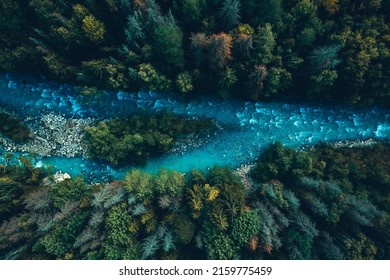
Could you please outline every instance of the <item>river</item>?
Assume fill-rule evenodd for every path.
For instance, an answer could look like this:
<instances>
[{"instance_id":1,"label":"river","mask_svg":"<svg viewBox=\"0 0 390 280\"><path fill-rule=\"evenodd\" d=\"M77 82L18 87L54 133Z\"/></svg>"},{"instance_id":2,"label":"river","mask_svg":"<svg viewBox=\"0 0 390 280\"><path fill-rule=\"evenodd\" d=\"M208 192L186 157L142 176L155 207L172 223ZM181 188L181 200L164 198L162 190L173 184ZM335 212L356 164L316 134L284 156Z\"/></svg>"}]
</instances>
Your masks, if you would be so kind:
<instances>
[{"instance_id":1,"label":"river","mask_svg":"<svg viewBox=\"0 0 390 280\"><path fill-rule=\"evenodd\" d=\"M379 108L368 108L360 111L338 106L333 107L308 104L256 103L234 100L224 101L217 99L203 97L198 100L182 101L175 99L172 95L149 92L128 93L120 91L116 92L103 91L98 95L82 96L78 93L78 89L68 85L47 81L41 78L34 79L7 74L0 74L0 106L22 117L53 112L68 118L83 118L90 117L103 119L123 116L142 111L153 113L163 110L189 117L205 117L214 119L220 128L217 133L202 139L200 145L189 145L161 157L149 159L146 166L139 167L146 171L155 173L161 168L174 169L184 173L194 169L205 170L215 165L238 167L242 164L253 162L270 143L277 141L291 147L297 148L307 145L313 145L321 141L333 142L337 141L367 139L371 138L385 140L390 138L390 111ZM92 180L98 180L102 178L121 179L129 168L117 169L79 157L72 158L60 157L46 157L35 160L38 165L51 165L74 176L80 173Z\"/></svg>"}]
</instances>

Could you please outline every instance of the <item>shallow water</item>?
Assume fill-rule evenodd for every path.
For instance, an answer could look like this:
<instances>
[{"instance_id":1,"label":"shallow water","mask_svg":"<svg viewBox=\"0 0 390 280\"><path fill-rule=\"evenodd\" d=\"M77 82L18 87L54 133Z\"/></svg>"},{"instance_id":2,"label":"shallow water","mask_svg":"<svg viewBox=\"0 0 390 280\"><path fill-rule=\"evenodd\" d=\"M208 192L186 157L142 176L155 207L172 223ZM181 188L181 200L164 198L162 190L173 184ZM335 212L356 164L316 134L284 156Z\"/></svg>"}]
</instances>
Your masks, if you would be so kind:
<instances>
[{"instance_id":1,"label":"shallow water","mask_svg":"<svg viewBox=\"0 0 390 280\"><path fill-rule=\"evenodd\" d=\"M197 101L182 102L169 95L150 92L126 93L121 91L115 92L105 92L93 97L80 97L73 87L45 81L27 80L3 73L0 77L0 105L22 115L34 115L52 111L68 116L105 118L123 116L136 112L145 111L153 113L164 110L190 117L206 117L215 119L222 128L216 135L211 135L206 143L197 148L190 148L177 153L171 153L159 158L150 159L147 165L140 168L155 173L162 167L185 172L195 168L204 170L216 164L237 167L243 163L250 162L257 158L263 149L276 140L286 145L297 148L305 144L312 145L322 141L352 140L373 138L390 139L390 112L384 109L374 108L362 110L352 110L340 107L332 108L306 104L296 105L277 103L256 103L237 101L225 101L204 98ZM91 179L98 179L102 177L122 178L128 168L116 169L79 158L62 158L54 157L41 159L41 164L53 166L72 175L82 174Z\"/></svg>"}]
</instances>

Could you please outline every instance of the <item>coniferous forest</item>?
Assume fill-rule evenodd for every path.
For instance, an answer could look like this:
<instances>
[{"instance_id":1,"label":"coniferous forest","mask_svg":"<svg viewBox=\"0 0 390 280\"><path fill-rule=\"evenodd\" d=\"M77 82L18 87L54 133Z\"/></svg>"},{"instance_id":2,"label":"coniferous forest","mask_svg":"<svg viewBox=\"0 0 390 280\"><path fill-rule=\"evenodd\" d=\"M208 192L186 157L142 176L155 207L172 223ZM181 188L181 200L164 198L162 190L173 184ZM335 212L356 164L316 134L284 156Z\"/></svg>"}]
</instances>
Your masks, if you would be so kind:
<instances>
[{"instance_id":1,"label":"coniferous forest","mask_svg":"<svg viewBox=\"0 0 390 280\"><path fill-rule=\"evenodd\" d=\"M326 102L341 102L365 106L375 104L389 107L390 65L390 33L389 28L390 2L386 0L261 0L102 0L69 1L53 0L0 0L0 39L0 71L9 72L42 74L58 81L83 85L89 93L96 88L131 90L146 89L161 92L173 92L182 97L195 97L201 92L210 92L224 98L234 96L248 100L318 100Z\"/></svg>"},{"instance_id":2,"label":"coniferous forest","mask_svg":"<svg viewBox=\"0 0 390 280\"><path fill-rule=\"evenodd\" d=\"M266 150L256 163L251 173L252 182L245 184L230 168L214 167L208 172L194 170L185 176L179 172L162 170L155 176L136 169L128 173L124 179L103 184L88 184L80 177L55 183L52 175L45 170L33 167L28 158L24 158L22 166L3 166L0 170L0 217L3 222L0 227L0 252L4 259L20 258L25 259L267 259L390 259L390 253L390 157L389 145L379 145L373 147L336 149L324 144L311 151L299 152L276 143Z\"/></svg>"},{"instance_id":3,"label":"coniferous forest","mask_svg":"<svg viewBox=\"0 0 390 280\"><path fill-rule=\"evenodd\" d=\"M187 117L170 112L142 112L124 117L91 119L83 126L78 147L85 148L85 159L112 167L130 167L123 179L90 181L81 175L59 180L54 168L36 164L35 153L13 153L5 143L14 143L13 148L35 140L38 129L21 114L0 103L0 152L9 150L0 157L0 259L66 259L166 259L284 259L303 260L316 259L357 260L390 259L390 151L388 121L390 102L390 0L384 0L53 0L0 0L0 73L24 77L39 77L74 87L85 103L109 92L152 92L185 101L211 97L219 101L239 100L243 102L282 102L288 104L318 104L326 106L332 115L332 106L343 106L357 110L380 108L387 117L374 129L366 129L380 138L367 145L328 143L325 139L301 148L293 148L276 140L259 154L253 155L247 172L237 172L237 166L214 166L204 170L194 169L185 173L165 167L155 173L142 170L150 159L165 156L181 145L191 146L205 135L227 135L239 131L206 117ZM65 121L66 128L56 129L68 137L78 122L71 117ZM340 119L328 117L329 122L342 123ZM357 127L361 121L357 118L352 121ZM9 83L8 88L13 91L17 86Z\"/></svg>"}]
</instances>

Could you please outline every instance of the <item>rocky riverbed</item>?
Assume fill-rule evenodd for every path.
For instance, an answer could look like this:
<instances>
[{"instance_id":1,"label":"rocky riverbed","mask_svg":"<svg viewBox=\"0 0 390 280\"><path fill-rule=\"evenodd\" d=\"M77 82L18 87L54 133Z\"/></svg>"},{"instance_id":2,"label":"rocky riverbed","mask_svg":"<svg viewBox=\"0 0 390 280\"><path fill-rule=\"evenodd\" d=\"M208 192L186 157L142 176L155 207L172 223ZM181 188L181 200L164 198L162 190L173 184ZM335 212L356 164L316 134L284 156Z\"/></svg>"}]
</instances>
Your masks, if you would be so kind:
<instances>
[{"instance_id":1,"label":"rocky riverbed","mask_svg":"<svg viewBox=\"0 0 390 280\"><path fill-rule=\"evenodd\" d=\"M249 192L254 190L255 186L255 184L252 180L249 175L249 173L254 165L255 164L242 164L241 166L234 171L241 179L241 183L242 182L245 189L245 190Z\"/></svg>"},{"instance_id":2,"label":"rocky riverbed","mask_svg":"<svg viewBox=\"0 0 390 280\"><path fill-rule=\"evenodd\" d=\"M86 144L83 140L83 133L85 127L95 122L96 120L92 118L66 118L60 115L52 113L48 113L37 117L26 116L23 120L31 130L31 140L29 140L25 143L19 144L13 142L7 138L0 135L0 144L6 152L16 152L31 153L43 157L59 156L62 157L75 157L79 156L86 157L87 153L87 148Z\"/></svg>"}]
</instances>

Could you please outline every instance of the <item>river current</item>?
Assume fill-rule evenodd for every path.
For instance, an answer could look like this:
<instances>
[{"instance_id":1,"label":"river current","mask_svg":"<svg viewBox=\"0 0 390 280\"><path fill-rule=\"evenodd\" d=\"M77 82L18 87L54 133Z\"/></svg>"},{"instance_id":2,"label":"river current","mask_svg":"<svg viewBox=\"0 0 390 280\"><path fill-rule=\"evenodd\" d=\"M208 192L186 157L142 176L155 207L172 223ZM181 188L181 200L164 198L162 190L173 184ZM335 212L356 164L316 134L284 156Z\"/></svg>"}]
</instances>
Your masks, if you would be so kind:
<instances>
[{"instance_id":1,"label":"river current","mask_svg":"<svg viewBox=\"0 0 390 280\"><path fill-rule=\"evenodd\" d=\"M149 159L147 165L139 168L155 173L161 168L174 169L185 173L194 168L205 170L215 165L238 167L242 164L253 162L269 144L278 141L288 146L298 148L304 145L313 145L321 141L333 142L337 141L367 139L372 138L381 140L390 139L390 112L384 109L374 108L355 110L337 106L333 107L308 104L254 103L235 100L225 101L203 97L198 100L184 101L176 99L170 95L151 92L126 93L121 91L115 92L104 91L99 94L91 96L81 96L74 87L39 79L34 79L5 74L0 74L0 106L21 115L34 115L52 112L68 117L82 118L86 117L105 118L119 117L142 111L154 113L164 110L187 117L207 117L215 120L220 128L216 134L202 140L200 145L191 145L158 158ZM52 165L57 169L75 175L81 174L91 179L108 178L122 178L128 168L117 169L81 158L49 157L37 160L38 165Z\"/></svg>"}]
</instances>

